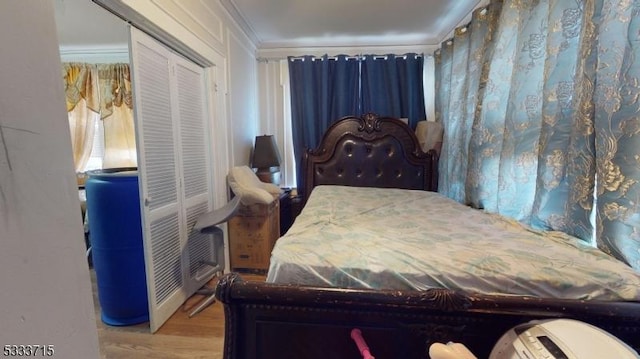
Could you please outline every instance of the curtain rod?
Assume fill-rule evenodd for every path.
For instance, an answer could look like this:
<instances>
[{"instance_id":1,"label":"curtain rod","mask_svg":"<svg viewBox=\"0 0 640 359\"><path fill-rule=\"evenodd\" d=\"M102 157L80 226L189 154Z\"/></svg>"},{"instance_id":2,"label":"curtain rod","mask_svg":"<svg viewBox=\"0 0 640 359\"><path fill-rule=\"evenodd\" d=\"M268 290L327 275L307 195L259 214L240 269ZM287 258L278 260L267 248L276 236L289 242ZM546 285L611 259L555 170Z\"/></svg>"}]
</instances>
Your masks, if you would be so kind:
<instances>
[{"instance_id":1,"label":"curtain rod","mask_svg":"<svg viewBox=\"0 0 640 359\"><path fill-rule=\"evenodd\" d=\"M473 17L468 23L456 27L452 30L453 36L441 41L441 45L444 44L450 47L454 42L455 35L459 32L464 33L468 31L472 21L473 21ZM489 8L492 4L490 4L480 7L474 10L473 12L474 16L476 12L483 16L487 15ZM434 54L440 51L439 47L438 49L434 50Z\"/></svg>"},{"instance_id":2,"label":"curtain rod","mask_svg":"<svg viewBox=\"0 0 640 359\"><path fill-rule=\"evenodd\" d=\"M373 56L374 59L387 59L388 55L356 55L352 56L346 56L345 58L348 60L360 60L368 56ZM305 56L295 56L288 58L292 61L304 61ZM315 61L317 59L322 61L326 58L323 56L317 57L319 56L311 56L312 61ZM327 59L330 60L337 60L339 56L328 56ZM401 55L395 55L398 57L402 57L406 59L409 54L405 54ZM415 54L416 57L424 57L424 54Z\"/></svg>"}]
</instances>

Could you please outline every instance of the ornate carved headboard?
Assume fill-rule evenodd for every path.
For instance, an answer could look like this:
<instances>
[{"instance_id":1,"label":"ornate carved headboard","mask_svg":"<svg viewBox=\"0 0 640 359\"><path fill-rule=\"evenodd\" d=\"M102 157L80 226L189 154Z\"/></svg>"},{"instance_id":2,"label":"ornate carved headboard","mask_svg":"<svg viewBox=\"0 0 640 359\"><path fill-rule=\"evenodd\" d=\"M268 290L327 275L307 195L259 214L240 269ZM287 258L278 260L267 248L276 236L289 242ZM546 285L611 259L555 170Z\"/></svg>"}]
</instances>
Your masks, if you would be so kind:
<instances>
[{"instance_id":1,"label":"ornate carved headboard","mask_svg":"<svg viewBox=\"0 0 640 359\"><path fill-rule=\"evenodd\" d=\"M347 116L334 123L325 133L317 149L306 151L304 158L305 178L304 177L305 198L315 186L327 184L368 187L397 188L437 191L438 156L434 149L424 154L412 129L400 120L394 118L382 117L370 113L359 117Z\"/></svg>"}]
</instances>

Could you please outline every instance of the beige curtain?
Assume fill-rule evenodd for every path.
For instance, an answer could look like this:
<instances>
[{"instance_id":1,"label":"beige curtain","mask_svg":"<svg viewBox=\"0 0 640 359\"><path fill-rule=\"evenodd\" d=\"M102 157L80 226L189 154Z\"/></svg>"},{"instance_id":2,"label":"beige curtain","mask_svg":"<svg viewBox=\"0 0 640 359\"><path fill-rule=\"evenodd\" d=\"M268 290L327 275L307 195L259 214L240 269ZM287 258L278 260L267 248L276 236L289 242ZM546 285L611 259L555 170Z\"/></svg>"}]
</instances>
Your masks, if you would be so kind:
<instances>
[{"instance_id":1,"label":"beige curtain","mask_svg":"<svg viewBox=\"0 0 640 359\"><path fill-rule=\"evenodd\" d=\"M104 127L105 152L103 162L103 168L128 167L137 167L137 162L135 136L132 103L132 93L130 71L129 64L109 64L107 65L98 65L101 100L101 108L100 112Z\"/></svg>"},{"instance_id":2,"label":"beige curtain","mask_svg":"<svg viewBox=\"0 0 640 359\"><path fill-rule=\"evenodd\" d=\"M85 167L90 156L92 147L95 130L95 117L99 112L98 72L94 65L75 63L65 63L63 66L63 74L65 86L66 102L68 114L75 168L76 172L81 172Z\"/></svg>"},{"instance_id":3,"label":"beige curtain","mask_svg":"<svg viewBox=\"0 0 640 359\"><path fill-rule=\"evenodd\" d=\"M99 117L98 113L94 112L88 107L86 99L80 99L72 111L68 112L68 117L70 128L74 161L75 169L76 173L82 172L87 165L90 158L94 142L94 137L96 129L96 121Z\"/></svg>"},{"instance_id":4,"label":"beige curtain","mask_svg":"<svg viewBox=\"0 0 640 359\"><path fill-rule=\"evenodd\" d=\"M103 168L126 167L137 167L135 136L133 117L130 70L128 64L105 64L63 63L63 70L67 108L74 155L74 161L76 172L82 172L90 158L96 126L96 117L103 121L105 146L104 151Z\"/></svg>"}]
</instances>

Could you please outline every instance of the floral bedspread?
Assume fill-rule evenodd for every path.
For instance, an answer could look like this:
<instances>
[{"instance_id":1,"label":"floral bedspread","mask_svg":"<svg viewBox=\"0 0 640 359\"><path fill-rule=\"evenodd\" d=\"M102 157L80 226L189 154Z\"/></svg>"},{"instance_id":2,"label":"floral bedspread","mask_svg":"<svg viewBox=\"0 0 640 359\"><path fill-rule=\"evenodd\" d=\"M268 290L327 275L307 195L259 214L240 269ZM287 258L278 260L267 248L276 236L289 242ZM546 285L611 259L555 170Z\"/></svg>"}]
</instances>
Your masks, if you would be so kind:
<instances>
[{"instance_id":1,"label":"floral bedspread","mask_svg":"<svg viewBox=\"0 0 640 359\"><path fill-rule=\"evenodd\" d=\"M339 287L387 289L424 289L438 287L462 290L472 293L523 295L552 298L603 300L640 300L640 274L627 265L571 236L558 232L546 232L530 229L515 221L467 207L434 192L338 186L319 186L314 189L305 207L291 228L274 246L267 282Z\"/></svg>"}]
</instances>

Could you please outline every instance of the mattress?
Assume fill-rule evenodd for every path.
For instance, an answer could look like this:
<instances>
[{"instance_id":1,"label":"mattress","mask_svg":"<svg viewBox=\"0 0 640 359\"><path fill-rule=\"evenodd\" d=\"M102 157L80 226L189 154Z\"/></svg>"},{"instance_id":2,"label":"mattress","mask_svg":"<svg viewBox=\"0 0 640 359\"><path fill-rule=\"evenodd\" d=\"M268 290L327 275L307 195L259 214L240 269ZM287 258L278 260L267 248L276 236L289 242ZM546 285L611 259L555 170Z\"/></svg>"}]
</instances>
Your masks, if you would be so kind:
<instances>
[{"instance_id":1,"label":"mattress","mask_svg":"<svg viewBox=\"0 0 640 359\"><path fill-rule=\"evenodd\" d=\"M277 241L272 253L267 282L329 287L418 290L437 287L461 290L471 293L529 296L552 298L619 301L638 301L640 297L640 274L624 263L574 237L558 232L533 230L516 221L465 206L434 192L408 190L334 186L318 186L312 192L303 210L287 233Z\"/></svg>"}]
</instances>

